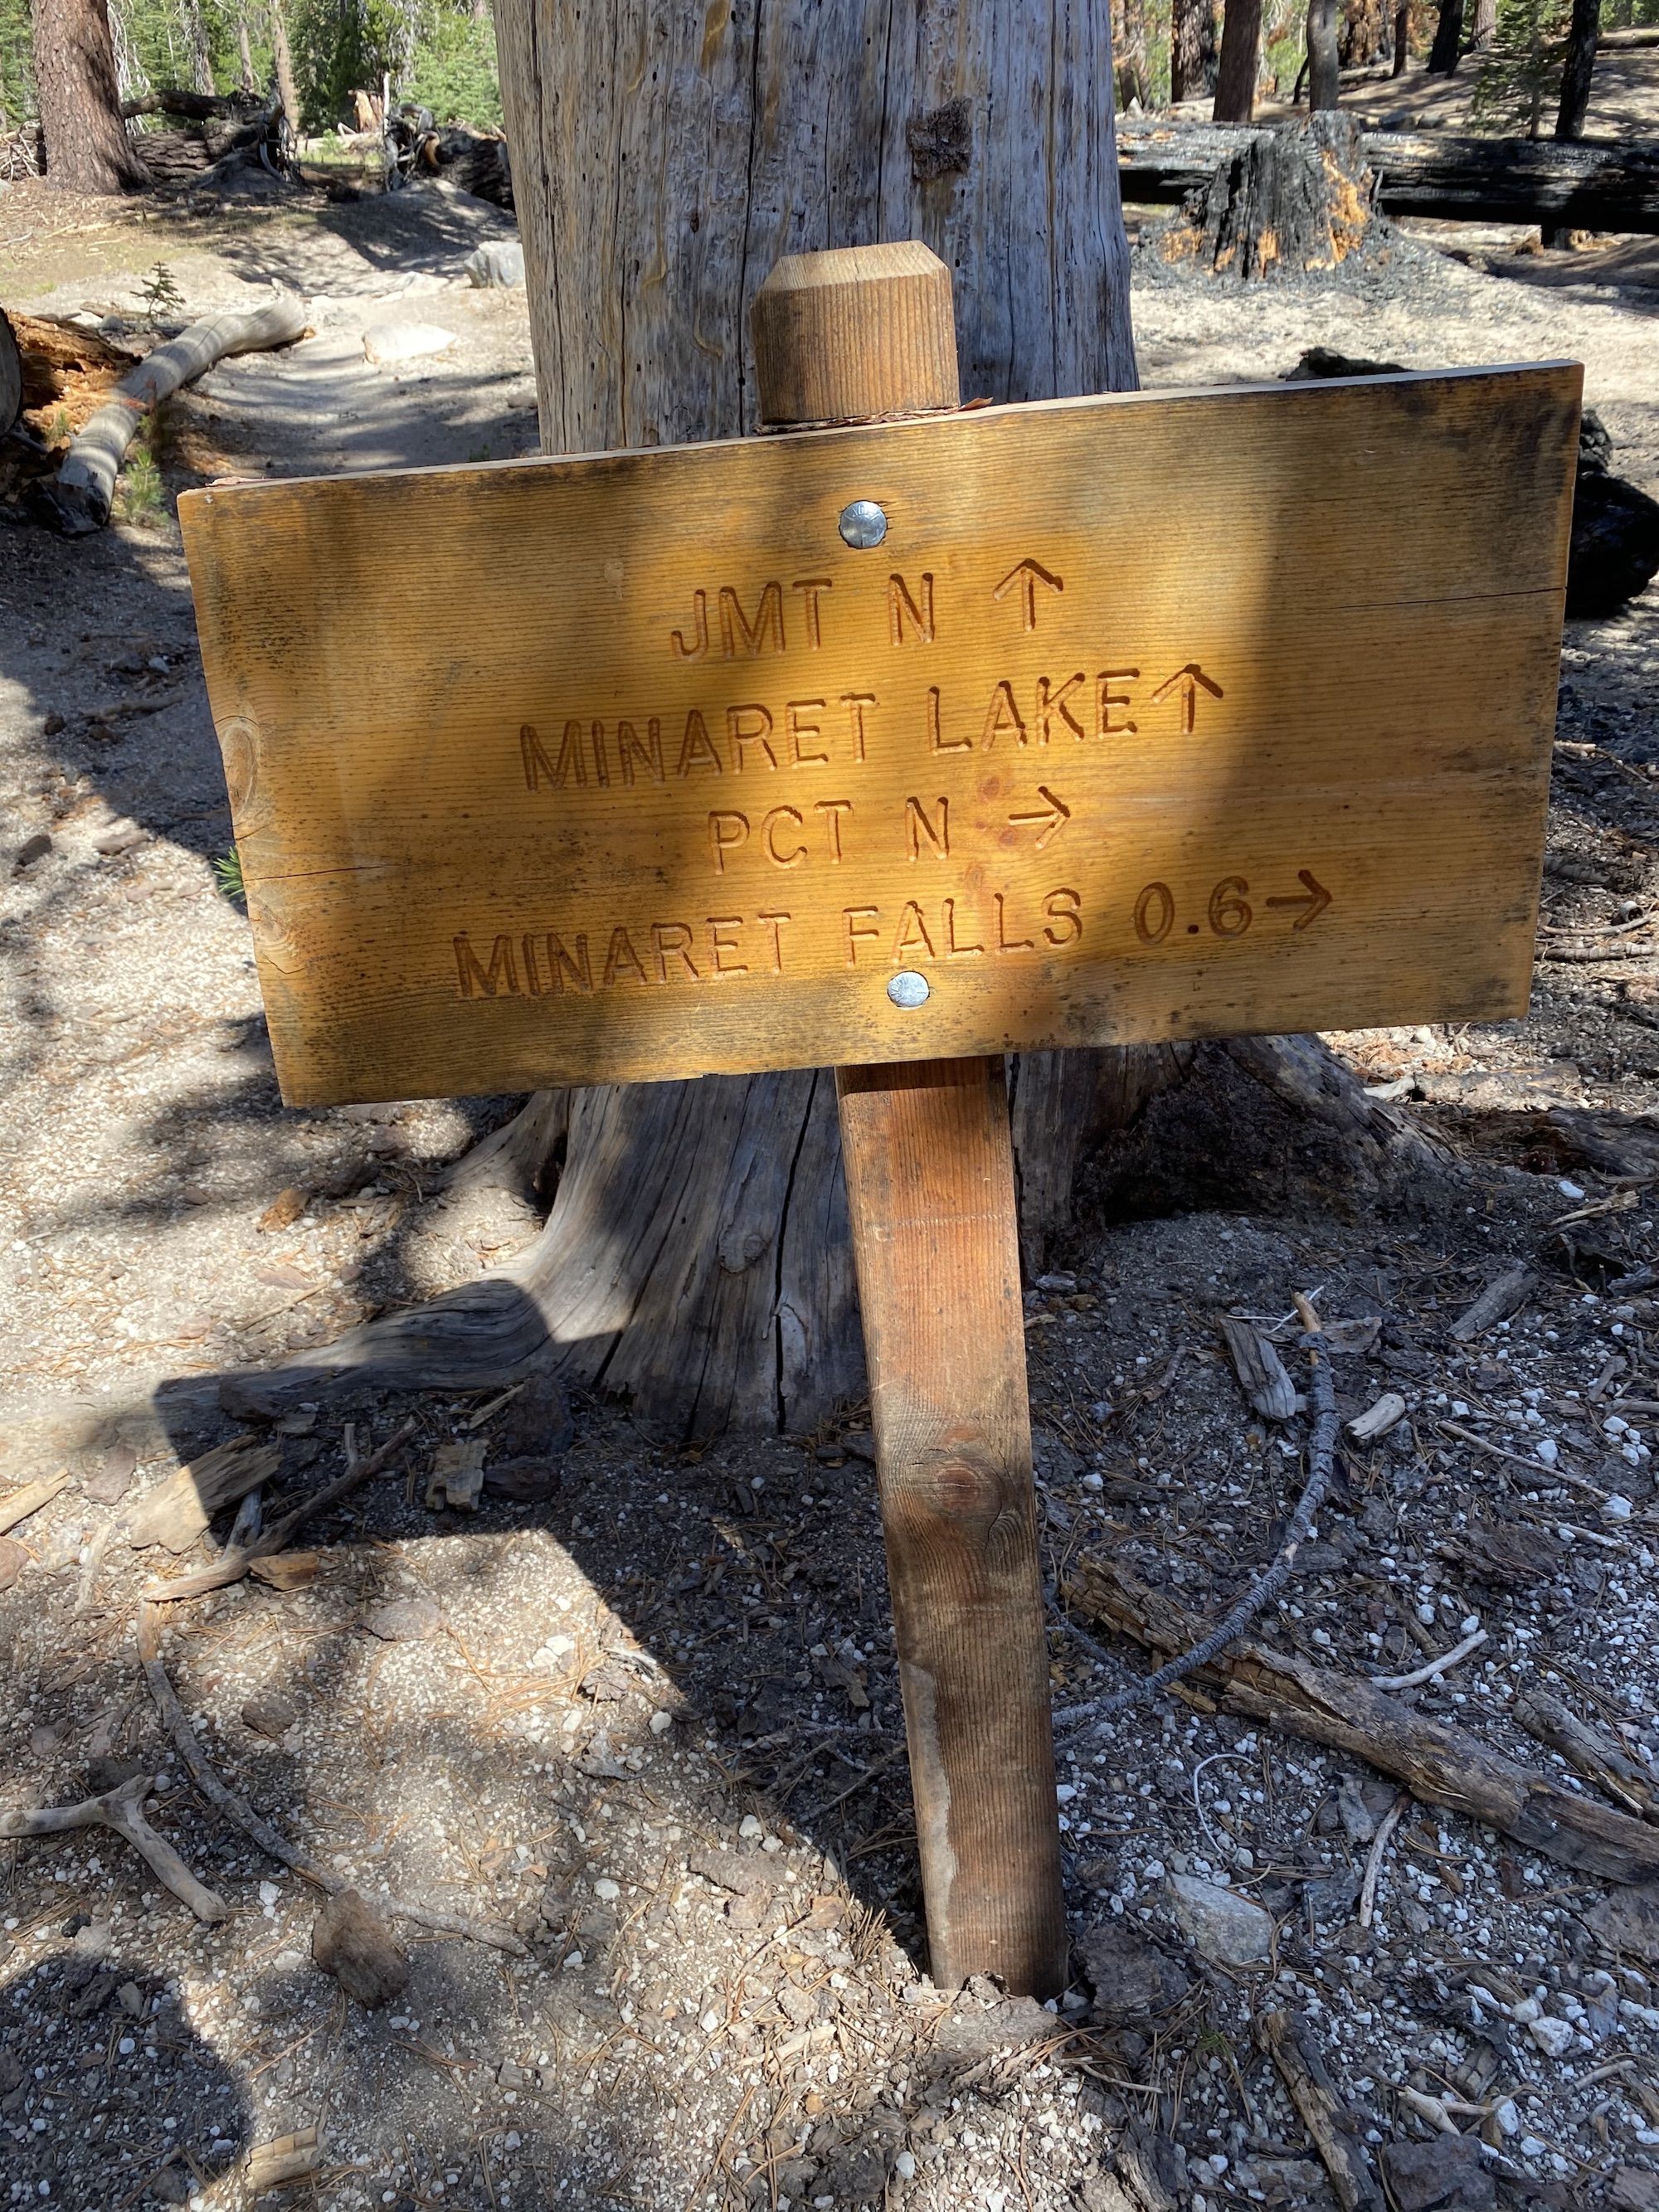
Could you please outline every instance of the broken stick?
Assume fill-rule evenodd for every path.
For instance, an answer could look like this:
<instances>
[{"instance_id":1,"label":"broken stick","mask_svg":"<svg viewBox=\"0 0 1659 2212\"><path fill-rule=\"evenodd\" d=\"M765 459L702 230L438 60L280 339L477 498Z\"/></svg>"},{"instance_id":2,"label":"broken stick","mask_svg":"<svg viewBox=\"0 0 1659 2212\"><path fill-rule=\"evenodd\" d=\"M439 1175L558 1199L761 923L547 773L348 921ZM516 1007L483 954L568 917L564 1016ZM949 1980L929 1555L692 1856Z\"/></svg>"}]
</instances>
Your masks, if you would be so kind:
<instances>
[{"instance_id":1,"label":"broken stick","mask_svg":"<svg viewBox=\"0 0 1659 2212\"><path fill-rule=\"evenodd\" d=\"M1189 1678L1224 1710L1280 1727L1360 1759L1402 1782L1419 1800L1459 1811L1577 1870L1623 1883L1659 1879L1659 1830L1575 1793L1505 1757L1461 1728L1423 1716L1364 1680L1248 1641L1199 1669ZM1067 1601L1087 1619L1117 1630L1155 1653L1187 1651L1204 1637L1204 1624L1171 1598L1110 1561L1083 1562L1066 1588Z\"/></svg>"},{"instance_id":2,"label":"broken stick","mask_svg":"<svg viewBox=\"0 0 1659 2212\"><path fill-rule=\"evenodd\" d=\"M70 1480L68 1470L63 1470L51 1477L35 1481L0 1498L0 1534L6 1533L46 1505L65 1487Z\"/></svg>"},{"instance_id":3,"label":"broken stick","mask_svg":"<svg viewBox=\"0 0 1659 2212\"><path fill-rule=\"evenodd\" d=\"M218 1894L197 1880L173 1846L146 1821L139 1808L153 1790L153 1778L137 1774L102 1795L69 1807L33 1808L0 1815L0 1839L38 1837L102 1825L124 1837L139 1852L165 1887L204 1923L218 1923L228 1917L231 1909Z\"/></svg>"},{"instance_id":4,"label":"broken stick","mask_svg":"<svg viewBox=\"0 0 1659 2212\"><path fill-rule=\"evenodd\" d=\"M1385 2198L1356 2134L1352 2118L1339 2100L1303 2017L1287 2009L1263 2014L1256 2029L1327 2168L1343 2212L1386 2212Z\"/></svg>"}]
</instances>

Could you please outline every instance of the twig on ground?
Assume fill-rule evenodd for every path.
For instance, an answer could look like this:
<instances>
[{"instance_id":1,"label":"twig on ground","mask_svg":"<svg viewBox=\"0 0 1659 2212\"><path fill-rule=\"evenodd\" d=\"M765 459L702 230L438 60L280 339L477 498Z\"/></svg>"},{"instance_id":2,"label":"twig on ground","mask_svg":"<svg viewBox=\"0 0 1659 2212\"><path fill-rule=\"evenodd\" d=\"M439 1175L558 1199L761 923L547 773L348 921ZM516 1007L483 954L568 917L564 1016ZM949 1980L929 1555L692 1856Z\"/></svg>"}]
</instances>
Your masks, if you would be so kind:
<instances>
[{"instance_id":1,"label":"twig on ground","mask_svg":"<svg viewBox=\"0 0 1659 2212\"><path fill-rule=\"evenodd\" d=\"M1370 1678L1372 1687L1381 1690L1395 1692L1414 1688L1437 1678L1454 1667L1489 1640L1488 1632L1483 1628L1477 1628L1450 1650L1407 1674L1395 1676L1374 1676Z\"/></svg>"},{"instance_id":2,"label":"twig on ground","mask_svg":"<svg viewBox=\"0 0 1659 2212\"><path fill-rule=\"evenodd\" d=\"M1547 1465L1536 1459L1492 1443L1453 1422L1442 1420L1438 1425L1442 1431L1463 1443L1528 1468L1541 1488L1559 1486L1579 1491L1603 1503L1610 1493L1586 1479L1565 1472L1558 1465Z\"/></svg>"},{"instance_id":3,"label":"twig on ground","mask_svg":"<svg viewBox=\"0 0 1659 2212\"><path fill-rule=\"evenodd\" d=\"M382 1469L416 1434L418 1424L413 1419L404 1423L383 1445L360 1461L349 1453L346 1471L302 1501L255 1541L241 1547L228 1547L213 1565L182 1577L152 1581L140 1592L141 1602L171 1602L203 1595L243 1579L257 1562L283 1551L302 1523L331 1507Z\"/></svg>"},{"instance_id":4,"label":"twig on ground","mask_svg":"<svg viewBox=\"0 0 1659 2212\"><path fill-rule=\"evenodd\" d=\"M1311 1304L1299 1297L1296 1302L1304 1325L1302 1343L1310 1362L1310 1398L1316 1413L1309 1444L1310 1476L1279 1553L1267 1571L1194 1649L1118 1693L1060 1710L1054 1717L1057 1728L1074 1729L1115 1717L1142 1704L1224 1653L1290 1580L1300 1547L1309 1537L1334 1477L1338 1416L1328 1346ZM1101 1658L1107 1656L1068 1620L1066 1628Z\"/></svg>"},{"instance_id":5,"label":"twig on ground","mask_svg":"<svg viewBox=\"0 0 1659 2212\"><path fill-rule=\"evenodd\" d=\"M159 1655L159 1616L154 1606L141 1598L137 1622L138 1656L147 1682L180 1757L199 1790L223 1816L244 1832L266 1853L331 1896L353 1885L285 1839L241 1797L228 1787L204 1758L199 1741L173 1690ZM496 1924L416 1905L385 1893L372 1899L383 1912L447 1934L463 1936L515 1955L525 1955L525 1945L509 1930Z\"/></svg>"},{"instance_id":6,"label":"twig on ground","mask_svg":"<svg viewBox=\"0 0 1659 2212\"><path fill-rule=\"evenodd\" d=\"M153 1790L153 1778L146 1775L135 1775L105 1794L71 1806L29 1809L0 1815L0 1838L20 1838L42 1836L101 1825L123 1836L146 1861L163 1885L204 1923L218 1923L229 1917L231 1908L212 1890L197 1880L174 1847L149 1824L139 1808Z\"/></svg>"},{"instance_id":7,"label":"twig on ground","mask_svg":"<svg viewBox=\"0 0 1659 2212\"><path fill-rule=\"evenodd\" d=\"M1390 1841L1410 1799L1404 1791L1399 1795L1378 1826L1365 1865L1358 1908L1358 1925L1369 1929L1374 1917L1376 1892L1382 1862Z\"/></svg>"}]
</instances>

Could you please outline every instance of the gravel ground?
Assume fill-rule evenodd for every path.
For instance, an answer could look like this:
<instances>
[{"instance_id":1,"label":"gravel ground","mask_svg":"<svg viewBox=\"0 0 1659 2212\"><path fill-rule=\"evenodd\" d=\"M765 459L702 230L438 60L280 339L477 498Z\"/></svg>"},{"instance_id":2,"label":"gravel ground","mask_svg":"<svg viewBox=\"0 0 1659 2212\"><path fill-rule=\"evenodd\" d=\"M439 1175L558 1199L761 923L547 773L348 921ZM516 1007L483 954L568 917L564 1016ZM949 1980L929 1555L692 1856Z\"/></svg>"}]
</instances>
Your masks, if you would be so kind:
<instances>
[{"instance_id":1,"label":"gravel ground","mask_svg":"<svg viewBox=\"0 0 1659 2212\"><path fill-rule=\"evenodd\" d=\"M0 531L4 990L0 1482L70 1477L0 1548L5 1803L70 1803L136 1771L155 1778L149 1816L233 1912L200 1924L106 1829L8 1844L0 1868L0 2178L11 2203L651 2207L1156 2208L1334 2203L1323 2166L1255 2033L1273 2009L1297 2008L1398 2204L1659 2204L1659 1936L1607 1917L1609 1887L1456 1815L1407 1802L1374 1769L1175 1698L1066 1741L1060 1790L1079 1978L1057 2009L927 1984L867 1430L670 1452L608 1406L578 1404L568 1444L547 1405L428 1399L388 1472L305 1532L314 1564L170 1609L160 1656L209 1760L335 1878L509 1929L522 1954L393 1921L408 1981L367 2011L312 1960L318 1897L198 1796L151 1700L133 1641L139 1584L211 1556L132 1549L122 1523L172 1469L232 1435L212 1379L497 1265L534 1227L515 1207L440 1188L501 1102L286 1114L270 1080L243 917L214 885L228 831L174 530L167 519L76 544ZM1643 945L1652 897L1659 604L1569 631L1539 988L1524 1023L1356 1035L1338 1042L1453 1149L1462 1180L1384 1214L1351 1194L1316 1212L1291 1161L1219 1162L1211 1212L1132 1223L1087 1212L1027 1305L1039 1468L1055 1576L1112 1557L1208 1613L1270 1557L1302 1480L1306 1421L1253 1413L1222 1352L1222 1313L1274 1330L1298 1384L1292 1293L1351 1327L1337 1376L1345 1415L1396 1391L1404 1418L1346 1459L1340 1486L1261 1640L1353 1674L1409 1672L1482 1627L1488 1641L1409 1698L1571 1789L1583 1785L1510 1715L1517 1692L1546 1688L1618 1738L1639 1775L1655 1761L1651 1304L1639 1275L1659 1257L1645 1182L1589 1168L1562 1108L1626 1119L1651 1112L1659 963L1558 955ZM8 300L24 307L118 306L160 255L197 307L234 300L272 272L308 291L318 336L286 358L227 364L177 409L173 472L461 459L531 441L522 301L465 289L458 264L494 220L450 201L345 205L16 243L30 210L9 194ZM1166 386L1279 374L1311 343L1416 364L1577 355L1629 476L1659 489L1659 377L1640 292L1521 283L1496 233L1465 264L1420 236L1346 283L1245 294L1146 270L1135 306L1146 381ZM392 1434L410 1407L364 1398L282 1424L268 1513ZM425 1504L438 1448L471 1440L513 1474L471 1513ZM1146 1662L1119 1641L1104 1668L1056 1621L1051 1648L1060 1705L1130 1680ZM437 322L455 343L394 374L362 360L363 331L393 319ZM1534 1271L1521 1307L1468 1343L1448 1325L1517 1257ZM276 2189L270 2148L287 2139L300 2178Z\"/></svg>"}]
</instances>

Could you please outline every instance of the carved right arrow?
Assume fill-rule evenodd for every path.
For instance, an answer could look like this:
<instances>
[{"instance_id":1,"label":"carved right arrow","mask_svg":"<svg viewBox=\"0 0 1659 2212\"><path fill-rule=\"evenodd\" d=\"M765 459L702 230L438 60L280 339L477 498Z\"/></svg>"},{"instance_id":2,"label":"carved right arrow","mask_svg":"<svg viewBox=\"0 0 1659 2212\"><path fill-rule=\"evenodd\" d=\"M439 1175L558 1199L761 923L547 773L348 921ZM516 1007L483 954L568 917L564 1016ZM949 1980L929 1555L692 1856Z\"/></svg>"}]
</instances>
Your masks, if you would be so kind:
<instances>
[{"instance_id":1,"label":"carved right arrow","mask_svg":"<svg viewBox=\"0 0 1659 2212\"><path fill-rule=\"evenodd\" d=\"M1332 895L1319 883L1310 870L1298 870L1298 879L1305 888L1303 895L1267 898L1265 904L1271 908L1305 908L1292 926L1296 932L1305 930L1325 909L1332 902Z\"/></svg>"},{"instance_id":2,"label":"carved right arrow","mask_svg":"<svg viewBox=\"0 0 1659 2212\"><path fill-rule=\"evenodd\" d=\"M1015 826L1044 825L1035 842L1035 848L1041 850L1070 818L1070 809L1047 787L1038 785L1038 795L1047 803L1044 811L1011 814L1007 819Z\"/></svg>"}]
</instances>

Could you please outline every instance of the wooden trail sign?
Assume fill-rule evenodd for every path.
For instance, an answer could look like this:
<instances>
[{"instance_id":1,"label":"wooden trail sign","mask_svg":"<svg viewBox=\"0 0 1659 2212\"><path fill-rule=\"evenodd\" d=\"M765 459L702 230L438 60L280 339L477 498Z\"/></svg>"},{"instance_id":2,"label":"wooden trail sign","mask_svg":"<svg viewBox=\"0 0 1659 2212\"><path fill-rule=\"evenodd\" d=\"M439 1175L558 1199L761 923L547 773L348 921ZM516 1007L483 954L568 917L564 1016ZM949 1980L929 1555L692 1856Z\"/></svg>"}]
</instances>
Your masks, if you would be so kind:
<instances>
[{"instance_id":1,"label":"wooden trail sign","mask_svg":"<svg viewBox=\"0 0 1659 2212\"><path fill-rule=\"evenodd\" d=\"M1066 1960L1004 1060L1006 1048L1521 1012L1530 970L1577 436L1579 370L1552 366L949 413L676 451L213 490L180 502L204 652L283 1096L302 1103L834 1063L934 1976L947 1985L982 1970L1045 1996L1064 1986ZM914 244L791 258L763 286L754 313L763 415L777 425L956 408L949 272Z\"/></svg>"},{"instance_id":2,"label":"wooden trail sign","mask_svg":"<svg viewBox=\"0 0 1659 2212\"><path fill-rule=\"evenodd\" d=\"M185 495L179 510L283 1097L307 1104L1085 1044L1520 1013L1527 1000L1551 738L1581 372L1555 366L1006 407L654 452L215 489ZM880 511L878 543L848 544L839 519L860 501Z\"/></svg>"}]
</instances>

